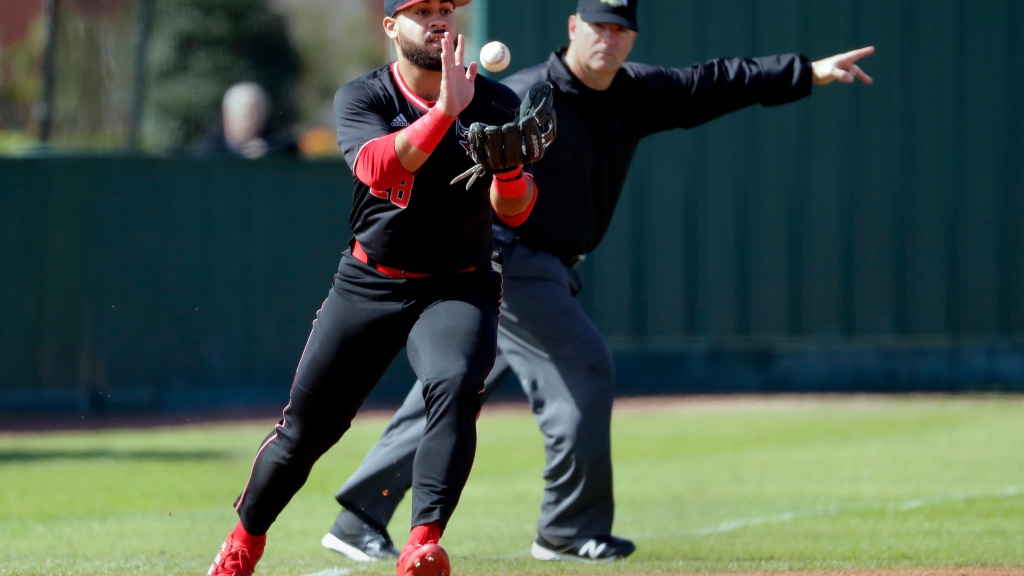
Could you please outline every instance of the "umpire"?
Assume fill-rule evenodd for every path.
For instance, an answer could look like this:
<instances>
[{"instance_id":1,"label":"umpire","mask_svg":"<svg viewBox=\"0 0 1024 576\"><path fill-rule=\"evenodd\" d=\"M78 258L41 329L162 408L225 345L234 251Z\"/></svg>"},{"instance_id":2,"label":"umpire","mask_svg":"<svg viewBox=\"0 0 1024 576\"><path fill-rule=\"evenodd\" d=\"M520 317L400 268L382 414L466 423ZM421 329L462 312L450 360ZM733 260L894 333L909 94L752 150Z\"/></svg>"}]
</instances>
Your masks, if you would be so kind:
<instances>
[{"instance_id":1,"label":"umpire","mask_svg":"<svg viewBox=\"0 0 1024 576\"><path fill-rule=\"evenodd\" d=\"M576 269L586 254L596 248L607 230L640 140L651 134L676 128L692 128L755 103L768 106L790 103L810 94L814 83L873 81L854 62L874 51L869 47L812 62L798 53L750 59L715 59L686 68L667 68L626 61L637 36L636 1L579 0L576 13L568 18L569 46L555 51L545 63L523 70L505 80L521 97L537 79L554 85L559 137L532 171L537 184L549 192L539 197L529 220L515 230L496 224L494 238L504 257L504 277L497 361L486 382L485 401L511 369L518 376L546 441L545 490L532 555L541 560L608 560L626 557L636 549L632 541L611 536L614 512L610 433L614 389L613 358L603 337L575 299L582 282ZM359 561L396 554L385 529L409 484L413 456L426 420L421 385L418 381L380 439L335 497L343 507L334 526L322 540L323 546Z\"/></svg>"}]
</instances>

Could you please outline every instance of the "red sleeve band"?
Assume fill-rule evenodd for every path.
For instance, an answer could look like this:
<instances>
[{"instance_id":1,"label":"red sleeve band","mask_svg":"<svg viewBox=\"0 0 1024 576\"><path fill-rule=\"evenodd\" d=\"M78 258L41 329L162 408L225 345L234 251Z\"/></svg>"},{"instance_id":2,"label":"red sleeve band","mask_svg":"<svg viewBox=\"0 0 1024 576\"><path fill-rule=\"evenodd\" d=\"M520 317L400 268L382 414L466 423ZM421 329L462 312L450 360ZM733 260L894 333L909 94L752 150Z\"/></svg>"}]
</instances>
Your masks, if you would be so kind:
<instances>
[{"instance_id":1,"label":"red sleeve band","mask_svg":"<svg viewBox=\"0 0 1024 576\"><path fill-rule=\"evenodd\" d=\"M521 165L513 171L494 175L493 180L493 186L496 193L500 196L506 198L516 198L521 196L527 192L527 182Z\"/></svg>"},{"instance_id":2,"label":"red sleeve band","mask_svg":"<svg viewBox=\"0 0 1024 576\"><path fill-rule=\"evenodd\" d=\"M511 227L517 227L525 222L534 208L539 193L531 174L525 174L521 180L525 183L528 178L530 182L534 182L534 195L526 209L522 212L516 215L510 216L505 216L496 213L499 219L507 225Z\"/></svg>"},{"instance_id":3,"label":"red sleeve band","mask_svg":"<svg viewBox=\"0 0 1024 576\"><path fill-rule=\"evenodd\" d=\"M444 114L438 107L434 106L423 116L403 130L410 143L418 149L428 154L432 153L454 121L455 117Z\"/></svg>"}]
</instances>

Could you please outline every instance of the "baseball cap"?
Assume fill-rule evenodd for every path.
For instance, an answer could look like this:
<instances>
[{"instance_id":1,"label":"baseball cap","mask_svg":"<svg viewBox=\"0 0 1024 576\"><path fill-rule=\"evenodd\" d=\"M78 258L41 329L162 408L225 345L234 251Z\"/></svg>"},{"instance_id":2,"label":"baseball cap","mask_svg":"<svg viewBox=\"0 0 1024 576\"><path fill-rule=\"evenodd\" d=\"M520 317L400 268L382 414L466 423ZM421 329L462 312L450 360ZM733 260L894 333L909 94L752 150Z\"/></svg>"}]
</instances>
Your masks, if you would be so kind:
<instances>
[{"instance_id":1,"label":"baseball cap","mask_svg":"<svg viewBox=\"0 0 1024 576\"><path fill-rule=\"evenodd\" d=\"M576 11L582 20L588 23L612 23L635 31L639 30L636 14L636 8L637 0L579 0Z\"/></svg>"},{"instance_id":2,"label":"baseball cap","mask_svg":"<svg viewBox=\"0 0 1024 576\"><path fill-rule=\"evenodd\" d=\"M387 16L392 17L399 11L414 4L425 1L426 0L384 0L384 11ZM471 0L446 0L452 2L457 7L461 7L471 2Z\"/></svg>"}]
</instances>

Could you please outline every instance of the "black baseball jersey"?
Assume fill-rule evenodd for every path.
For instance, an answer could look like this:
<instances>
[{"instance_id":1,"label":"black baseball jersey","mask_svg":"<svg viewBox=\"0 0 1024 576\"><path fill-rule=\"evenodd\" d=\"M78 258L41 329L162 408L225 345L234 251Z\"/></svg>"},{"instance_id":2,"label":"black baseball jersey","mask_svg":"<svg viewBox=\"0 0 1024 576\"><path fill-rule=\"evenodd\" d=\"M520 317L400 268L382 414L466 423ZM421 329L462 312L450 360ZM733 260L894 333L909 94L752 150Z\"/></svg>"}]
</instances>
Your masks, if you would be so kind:
<instances>
[{"instance_id":1,"label":"black baseball jersey","mask_svg":"<svg viewBox=\"0 0 1024 576\"><path fill-rule=\"evenodd\" d=\"M489 262L492 250L491 224L493 210L489 199L490 178L479 179L468 191L463 181L450 185L453 178L473 166L465 136L468 127L474 122L490 125L500 125L513 120L520 99L507 87L478 74L475 80L475 94L471 103L459 116L420 170L408 180L390 190L374 190L354 176L353 206L350 218L351 230L371 259L381 264L411 272L434 274L457 272ZM337 91L334 104L339 145L354 174L358 152L370 141L405 128L428 112L433 103L416 96L401 77L396 61L346 84Z\"/></svg>"},{"instance_id":2,"label":"black baseball jersey","mask_svg":"<svg viewBox=\"0 0 1024 576\"><path fill-rule=\"evenodd\" d=\"M606 91L591 90L571 74L563 59L565 47L551 55L548 61L516 73L503 81L523 96L537 80L546 80L554 86L554 104L559 126L558 135L543 159L531 166L538 185L551 192L539 196L529 219L515 231L524 243L567 259L593 250L606 233L640 140L649 134L676 128L691 128L757 102L765 106L789 103L811 94L811 65L803 55L793 54L751 59L733 58L711 60L685 68L670 68L626 62Z\"/></svg>"}]
</instances>

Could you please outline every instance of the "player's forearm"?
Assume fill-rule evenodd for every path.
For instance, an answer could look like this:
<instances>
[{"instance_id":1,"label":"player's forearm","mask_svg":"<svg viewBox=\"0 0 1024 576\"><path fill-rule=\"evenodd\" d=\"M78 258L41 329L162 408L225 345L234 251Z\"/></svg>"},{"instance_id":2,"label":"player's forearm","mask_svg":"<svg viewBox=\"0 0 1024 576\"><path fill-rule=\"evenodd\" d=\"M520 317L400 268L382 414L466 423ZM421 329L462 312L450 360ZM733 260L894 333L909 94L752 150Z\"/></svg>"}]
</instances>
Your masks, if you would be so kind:
<instances>
[{"instance_id":1,"label":"player's forearm","mask_svg":"<svg viewBox=\"0 0 1024 576\"><path fill-rule=\"evenodd\" d=\"M535 204L537 193L537 188L531 175L524 173L520 168L510 174L498 174L493 178L490 190L490 200L497 216L506 224L513 227L520 225L527 219Z\"/></svg>"},{"instance_id":2,"label":"player's forearm","mask_svg":"<svg viewBox=\"0 0 1024 576\"><path fill-rule=\"evenodd\" d=\"M394 145L397 160L409 173L414 173L420 169L429 157L430 154L419 149L410 142L403 131L397 134Z\"/></svg>"},{"instance_id":3,"label":"player's forearm","mask_svg":"<svg viewBox=\"0 0 1024 576\"><path fill-rule=\"evenodd\" d=\"M401 131L395 141L395 150L400 163L410 172L416 172L426 161L454 122L456 117L445 114L441 108L435 106L426 114Z\"/></svg>"}]
</instances>

